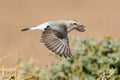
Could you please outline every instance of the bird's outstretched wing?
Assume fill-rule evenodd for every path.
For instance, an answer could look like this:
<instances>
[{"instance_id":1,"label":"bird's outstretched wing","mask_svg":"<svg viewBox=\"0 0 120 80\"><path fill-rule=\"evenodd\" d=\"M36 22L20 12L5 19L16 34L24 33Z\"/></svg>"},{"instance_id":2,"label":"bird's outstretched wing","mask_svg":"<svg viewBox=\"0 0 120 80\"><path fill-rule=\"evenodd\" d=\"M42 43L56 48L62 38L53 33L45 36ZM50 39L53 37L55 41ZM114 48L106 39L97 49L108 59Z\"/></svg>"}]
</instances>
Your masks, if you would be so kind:
<instances>
[{"instance_id":1,"label":"bird's outstretched wing","mask_svg":"<svg viewBox=\"0 0 120 80\"><path fill-rule=\"evenodd\" d=\"M54 52L60 56L69 57L71 57L71 53L68 39L67 34L67 30L66 29L62 30L57 31L59 30L54 30L49 27L48 26L42 34L41 41L42 39L42 41L48 49L49 49L53 52Z\"/></svg>"}]
</instances>

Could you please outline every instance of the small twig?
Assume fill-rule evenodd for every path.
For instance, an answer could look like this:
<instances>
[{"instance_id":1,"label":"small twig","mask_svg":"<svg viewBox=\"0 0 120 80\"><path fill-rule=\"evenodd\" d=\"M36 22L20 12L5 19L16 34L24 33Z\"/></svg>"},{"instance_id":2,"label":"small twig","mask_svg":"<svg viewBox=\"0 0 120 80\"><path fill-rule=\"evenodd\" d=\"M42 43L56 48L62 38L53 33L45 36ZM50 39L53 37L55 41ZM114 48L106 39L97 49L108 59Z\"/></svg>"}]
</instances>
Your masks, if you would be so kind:
<instances>
[{"instance_id":1,"label":"small twig","mask_svg":"<svg viewBox=\"0 0 120 80\"><path fill-rule=\"evenodd\" d=\"M3 80L5 76L5 72L4 69L5 71L4 65L2 60L1 64L2 66L0 67L2 67L1 71L2 77Z\"/></svg>"},{"instance_id":2,"label":"small twig","mask_svg":"<svg viewBox=\"0 0 120 80\"><path fill-rule=\"evenodd\" d=\"M19 64L16 66L15 72L14 70L14 74L15 80L17 80L19 67L20 67Z\"/></svg>"}]
</instances>

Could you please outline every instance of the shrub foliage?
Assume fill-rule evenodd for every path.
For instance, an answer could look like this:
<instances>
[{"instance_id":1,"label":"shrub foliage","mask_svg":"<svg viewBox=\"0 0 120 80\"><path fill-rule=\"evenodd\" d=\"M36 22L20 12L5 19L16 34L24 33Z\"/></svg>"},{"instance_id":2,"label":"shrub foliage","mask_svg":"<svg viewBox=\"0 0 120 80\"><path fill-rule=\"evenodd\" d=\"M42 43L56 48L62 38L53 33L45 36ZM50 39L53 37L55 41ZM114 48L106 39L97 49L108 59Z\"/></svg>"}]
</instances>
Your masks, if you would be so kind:
<instances>
[{"instance_id":1,"label":"shrub foliage","mask_svg":"<svg viewBox=\"0 0 120 80\"><path fill-rule=\"evenodd\" d=\"M63 59L57 57L59 61L57 64L52 65L50 69L48 70L44 68L42 68L40 69L33 64L29 62L24 62L20 60L20 62L17 68L10 72L2 78L5 80L11 80L16 78L16 80L120 80L120 40L112 40L110 36L106 36L105 38L101 40L91 39L86 39L74 38L70 39L75 43L71 44L75 47L74 48L72 55L73 55L72 58L66 58L68 59L62 58Z\"/></svg>"}]
</instances>

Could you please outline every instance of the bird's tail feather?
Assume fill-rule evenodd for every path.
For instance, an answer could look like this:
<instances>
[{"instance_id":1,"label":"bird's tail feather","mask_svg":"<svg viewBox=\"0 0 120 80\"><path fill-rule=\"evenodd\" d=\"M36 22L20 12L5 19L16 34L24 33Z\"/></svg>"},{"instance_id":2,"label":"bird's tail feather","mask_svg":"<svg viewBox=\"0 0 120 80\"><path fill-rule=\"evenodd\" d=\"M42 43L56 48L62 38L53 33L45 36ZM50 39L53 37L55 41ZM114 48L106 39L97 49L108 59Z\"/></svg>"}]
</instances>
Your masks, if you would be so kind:
<instances>
[{"instance_id":1,"label":"bird's tail feather","mask_svg":"<svg viewBox=\"0 0 120 80\"><path fill-rule=\"evenodd\" d=\"M29 28L23 28L25 29L21 29L21 31L27 31L32 29Z\"/></svg>"}]
</instances>

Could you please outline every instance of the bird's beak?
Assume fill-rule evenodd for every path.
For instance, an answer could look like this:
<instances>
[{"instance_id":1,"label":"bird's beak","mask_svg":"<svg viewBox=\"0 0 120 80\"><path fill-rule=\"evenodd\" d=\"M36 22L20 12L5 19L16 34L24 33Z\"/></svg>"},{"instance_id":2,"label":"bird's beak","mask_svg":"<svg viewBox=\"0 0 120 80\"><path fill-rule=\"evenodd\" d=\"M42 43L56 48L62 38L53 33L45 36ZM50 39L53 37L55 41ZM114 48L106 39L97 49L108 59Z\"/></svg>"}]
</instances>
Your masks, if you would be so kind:
<instances>
[{"instance_id":1,"label":"bird's beak","mask_svg":"<svg viewBox=\"0 0 120 80\"><path fill-rule=\"evenodd\" d=\"M84 32L85 31L84 27L86 26L82 25L77 25L79 26L75 28L76 30L80 32Z\"/></svg>"}]
</instances>

